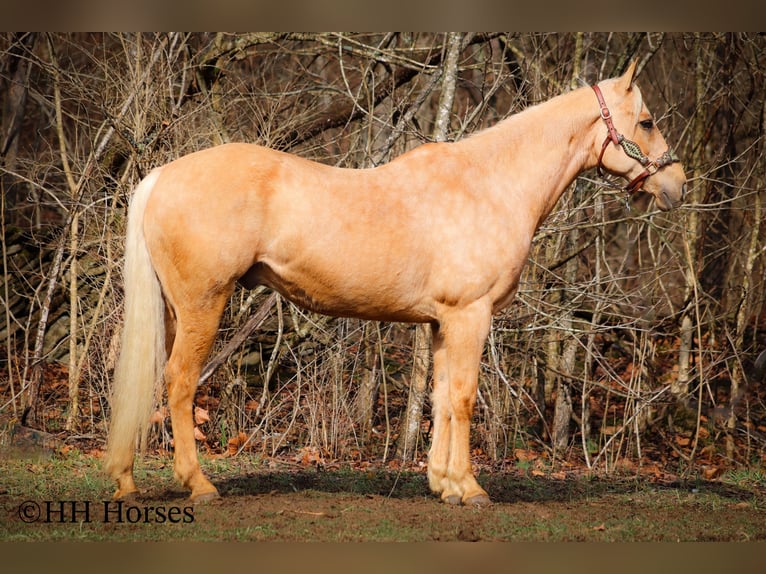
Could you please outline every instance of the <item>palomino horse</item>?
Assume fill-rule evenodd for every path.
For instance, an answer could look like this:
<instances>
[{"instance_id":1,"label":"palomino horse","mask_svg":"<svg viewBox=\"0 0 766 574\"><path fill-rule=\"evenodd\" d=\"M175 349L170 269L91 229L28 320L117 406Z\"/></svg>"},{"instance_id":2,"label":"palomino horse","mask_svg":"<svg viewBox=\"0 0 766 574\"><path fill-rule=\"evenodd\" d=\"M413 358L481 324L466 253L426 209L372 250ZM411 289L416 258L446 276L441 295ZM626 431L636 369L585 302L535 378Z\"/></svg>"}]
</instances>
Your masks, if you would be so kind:
<instances>
[{"instance_id":1,"label":"palomino horse","mask_svg":"<svg viewBox=\"0 0 766 574\"><path fill-rule=\"evenodd\" d=\"M685 173L656 127L633 80L635 61L623 76L566 93L508 118L460 142L425 144L380 167L354 170L331 167L252 144L228 144L190 154L152 171L137 187L129 210L125 268L126 309L122 348L115 374L106 467L118 485L115 498L136 493L132 472L137 435L144 439L149 416L165 378L175 443L175 475L197 501L218 496L216 488L200 471L193 434L192 403L200 373L216 336L220 318L237 282L249 287L264 283L298 305L333 316L430 324L433 331L433 438L428 461L428 484L446 503L482 505L490 501L472 473L469 451L470 423L476 397L479 363L493 314L513 300L535 231L579 172L595 167L630 180L627 190L641 189L653 195L659 209L668 210L683 201L686 185Z\"/></svg>"}]
</instances>

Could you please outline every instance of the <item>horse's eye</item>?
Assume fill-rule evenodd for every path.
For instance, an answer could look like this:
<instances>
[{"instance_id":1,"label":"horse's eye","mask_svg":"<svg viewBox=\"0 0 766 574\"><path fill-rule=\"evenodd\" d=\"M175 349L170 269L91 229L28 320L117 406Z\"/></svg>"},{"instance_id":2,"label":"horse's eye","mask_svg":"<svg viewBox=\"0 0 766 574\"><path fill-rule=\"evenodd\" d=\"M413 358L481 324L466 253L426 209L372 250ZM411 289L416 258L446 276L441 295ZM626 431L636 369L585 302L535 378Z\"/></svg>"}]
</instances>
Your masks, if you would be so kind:
<instances>
[{"instance_id":1,"label":"horse's eye","mask_svg":"<svg viewBox=\"0 0 766 574\"><path fill-rule=\"evenodd\" d=\"M640 126L645 129L649 130L653 129L654 125L653 119L649 118L651 119L646 119L639 122Z\"/></svg>"}]
</instances>

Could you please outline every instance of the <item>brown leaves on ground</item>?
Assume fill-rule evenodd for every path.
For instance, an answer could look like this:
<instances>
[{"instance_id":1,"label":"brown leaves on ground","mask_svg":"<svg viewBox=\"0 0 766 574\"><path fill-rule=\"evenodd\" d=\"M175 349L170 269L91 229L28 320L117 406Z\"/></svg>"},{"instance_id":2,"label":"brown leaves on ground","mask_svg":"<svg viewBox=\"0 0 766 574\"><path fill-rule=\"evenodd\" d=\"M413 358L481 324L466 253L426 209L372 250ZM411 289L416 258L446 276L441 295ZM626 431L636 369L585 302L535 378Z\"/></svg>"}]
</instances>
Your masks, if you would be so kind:
<instances>
[{"instance_id":1,"label":"brown leaves on ground","mask_svg":"<svg viewBox=\"0 0 766 574\"><path fill-rule=\"evenodd\" d=\"M294 461L298 462L303 466L314 466L323 462L322 455L317 447L307 446L299 449L293 458Z\"/></svg>"},{"instance_id":2,"label":"brown leaves on ground","mask_svg":"<svg viewBox=\"0 0 766 574\"><path fill-rule=\"evenodd\" d=\"M227 454L230 456L235 456L244 448L247 443L248 439L247 435L243 432L239 432L236 436L230 438L227 443Z\"/></svg>"},{"instance_id":3,"label":"brown leaves on ground","mask_svg":"<svg viewBox=\"0 0 766 574\"><path fill-rule=\"evenodd\" d=\"M516 448L514 451L514 455L517 461L524 462L528 462L533 461L539 458L540 454L534 451L520 448Z\"/></svg>"},{"instance_id":4,"label":"brown leaves on ground","mask_svg":"<svg viewBox=\"0 0 766 574\"><path fill-rule=\"evenodd\" d=\"M210 421L210 417L208 411L198 406L195 406L194 411L194 416L195 424L200 425Z\"/></svg>"},{"instance_id":5,"label":"brown leaves on ground","mask_svg":"<svg viewBox=\"0 0 766 574\"><path fill-rule=\"evenodd\" d=\"M194 408L194 420L195 424L194 429L194 439L201 442L208 440L206 434L201 430L200 425L210 421L209 411L196 405ZM159 425L164 424L165 420L171 415L167 406L163 405L158 409L153 412L150 418L150 424L155 425ZM172 438L170 443L173 444Z\"/></svg>"}]
</instances>

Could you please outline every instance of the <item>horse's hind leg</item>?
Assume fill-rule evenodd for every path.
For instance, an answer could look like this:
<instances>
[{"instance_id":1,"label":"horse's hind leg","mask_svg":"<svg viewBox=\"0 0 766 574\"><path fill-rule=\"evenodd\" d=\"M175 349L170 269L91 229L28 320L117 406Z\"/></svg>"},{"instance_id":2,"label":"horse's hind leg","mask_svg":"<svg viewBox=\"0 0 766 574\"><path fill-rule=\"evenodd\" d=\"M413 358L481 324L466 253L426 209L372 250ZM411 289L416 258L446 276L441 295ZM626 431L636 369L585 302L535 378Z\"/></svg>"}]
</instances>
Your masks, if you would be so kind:
<instances>
[{"instance_id":1,"label":"horse's hind leg","mask_svg":"<svg viewBox=\"0 0 766 574\"><path fill-rule=\"evenodd\" d=\"M440 492L442 500L448 503L478 505L488 504L490 500L473 475L470 459L470 425L477 393L478 377L481 356L491 322L491 307L481 300L463 309L454 309L444 314L434 338L434 386L433 399L434 421L434 436L429 458L429 484L436 492Z\"/></svg>"},{"instance_id":2,"label":"horse's hind leg","mask_svg":"<svg viewBox=\"0 0 766 574\"><path fill-rule=\"evenodd\" d=\"M168 402L170 410L174 442L174 470L176 478L185 486L191 489L190 499L194 501L204 501L218 496L217 488L202 474L197 456L193 420L193 400L202 368L215 338L222 313L230 294L230 289L223 293L202 298L194 305L188 300L174 306L176 318L175 338L172 342L172 351L166 366L164 376L168 391Z\"/></svg>"}]
</instances>

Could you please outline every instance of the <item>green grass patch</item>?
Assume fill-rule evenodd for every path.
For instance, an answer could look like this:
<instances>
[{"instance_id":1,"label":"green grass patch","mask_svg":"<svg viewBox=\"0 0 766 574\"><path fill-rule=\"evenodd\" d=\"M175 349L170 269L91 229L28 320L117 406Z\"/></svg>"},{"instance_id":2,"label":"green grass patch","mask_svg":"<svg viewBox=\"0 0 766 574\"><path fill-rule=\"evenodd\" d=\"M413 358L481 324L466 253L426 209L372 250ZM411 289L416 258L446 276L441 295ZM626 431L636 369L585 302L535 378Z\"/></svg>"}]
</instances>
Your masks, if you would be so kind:
<instances>
[{"instance_id":1,"label":"green grass patch","mask_svg":"<svg viewBox=\"0 0 766 574\"><path fill-rule=\"evenodd\" d=\"M136 465L136 482L143 491L139 499L115 507L112 481L102 472L100 460L76 451L46 459L0 459L0 539L7 541L160 541L164 540L299 541L637 541L766 540L766 492L761 474L728 474L720 481L661 484L635 479L569 478L564 480L518 473L482 473L479 479L496 503L484 509L447 506L429 493L425 473L373 470L297 468L243 456L232 459L201 458L203 467L221 491L222 498L204 505L190 505L186 493L174 480L170 457L144 457Z\"/></svg>"}]
</instances>

